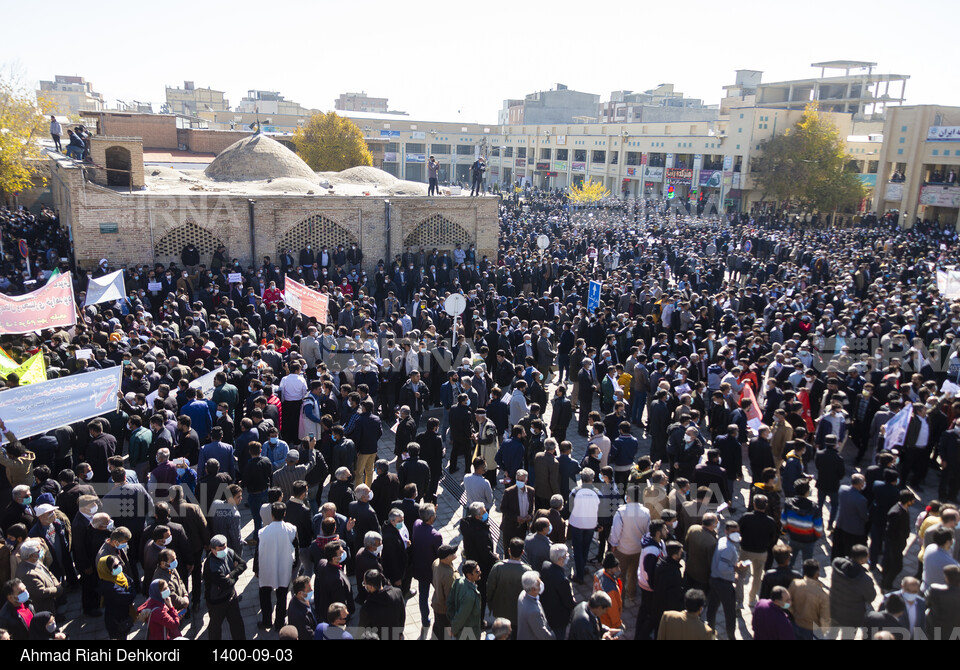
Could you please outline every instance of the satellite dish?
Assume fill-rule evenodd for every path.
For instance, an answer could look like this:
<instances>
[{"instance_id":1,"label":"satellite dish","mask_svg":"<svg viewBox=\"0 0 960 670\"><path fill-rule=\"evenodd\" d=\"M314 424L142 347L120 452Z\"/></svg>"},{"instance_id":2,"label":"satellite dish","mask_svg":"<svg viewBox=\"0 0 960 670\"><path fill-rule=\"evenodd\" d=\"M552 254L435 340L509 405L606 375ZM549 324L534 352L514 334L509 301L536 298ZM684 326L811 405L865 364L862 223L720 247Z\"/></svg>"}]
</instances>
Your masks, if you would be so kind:
<instances>
[{"instance_id":1,"label":"satellite dish","mask_svg":"<svg viewBox=\"0 0 960 670\"><path fill-rule=\"evenodd\" d=\"M455 317L459 316L465 311L466 305L466 299L461 293L454 293L447 297L444 302L444 311L449 315Z\"/></svg>"},{"instance_id":2,"label":"satellite dish","mask_svg":"<svg viewBox=\"0 0 960 670\"><path fill-rule=\"evenodd\" d=\"M550 240L548 236L542 233L537 239L537 245L539 249L543 250L547 249L550 245Z\"/></svg>"}]
</instances>

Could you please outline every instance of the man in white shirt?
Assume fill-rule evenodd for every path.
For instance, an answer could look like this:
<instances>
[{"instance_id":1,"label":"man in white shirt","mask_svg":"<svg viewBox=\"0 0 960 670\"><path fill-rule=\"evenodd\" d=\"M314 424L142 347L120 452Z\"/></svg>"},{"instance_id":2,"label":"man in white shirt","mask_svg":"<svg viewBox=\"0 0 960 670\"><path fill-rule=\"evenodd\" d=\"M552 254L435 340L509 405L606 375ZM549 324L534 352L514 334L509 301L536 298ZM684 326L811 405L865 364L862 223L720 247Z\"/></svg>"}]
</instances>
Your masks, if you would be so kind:
<instances>
[{"instance_id":1,"label":"man in white shirt","mask_svg":"<svg viewBox=\"0 0 960 670\"><path fill-rule=\"evenodd\" d=\"M283 438L289 444L296 444L299 440L299 420L302 403L309 390L305 379L301 373L302 368L300 362L290 364L290 374L284 376L279 385L279 394L282 402L281 407L282 412Z\"/></svg>"},{"instance_id":2,"label":"man in white shirt","mask_svg":"<svg viewBox=\"0 0 960 670\"><path fill-rule=\"evenodd\" d=\"M647 533L651 519L649 511L638 499L642 490L637 486L628 486L626 490L625 503L615 513L608 542L620 563L622 574L626 575L625 595L631 598L635 597L637 588L639 560L643 549L642 538Z\"/></svg>"},{"instance_id":3,"label":"man in white shirt","mask_svg":"<svg viewBox=\"0 0 960 670\"><path fill-rule=\"evenodd\" d=\"M569 525L571 542L574 552L575 566L574 583L583 584L588 553L598 522L599 496L593 485L595 474L591 468L584 468L581 472L581 485L570 493L569 503L570 511Z\"/></svg>"}]
</instances>

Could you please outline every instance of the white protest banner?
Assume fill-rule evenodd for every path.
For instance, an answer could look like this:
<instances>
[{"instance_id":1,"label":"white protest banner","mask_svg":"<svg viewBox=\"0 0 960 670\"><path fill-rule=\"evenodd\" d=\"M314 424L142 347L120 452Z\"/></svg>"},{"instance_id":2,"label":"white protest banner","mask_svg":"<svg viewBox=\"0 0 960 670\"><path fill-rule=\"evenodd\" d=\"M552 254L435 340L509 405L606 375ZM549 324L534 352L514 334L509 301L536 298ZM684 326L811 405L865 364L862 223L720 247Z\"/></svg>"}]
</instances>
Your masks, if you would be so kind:
<instances>
[{"instance_id":1,"label":"white protest banner","mask_svg":"<svg viewBox=\"0 0 960 670\"><path fill-rule=\"evenodd\" d=\"M162 290L162 284L159 282L149 282L147 287L149 291L153 292Z\"/></svg>"},{"instance_id":2,"label":"white protest banner","mask_svg":"<svg viewBox=\"0 0 960 670\"><path fill-rule=\"evenodd\" d=\"M116 395L120 388L122 372L120 366L94 372L78 374L19 387L0 393L0 417L8 429L21 439L44 433L55 428L95 417L118 409Z\"/></svg>"},{"instance_id":3,"label":"white protest banner","mask_svg":"<svg viewBox=\"0 0 960 670\"><path fill-rule=\"evenodd\" d=\"M223 371L224 367L220 367L188 383L190 388L200 388L205 399L211 395L214 388L215 377L217 373ZM152 409L154 400L158 397L158 391L154 391L146 396L146 404ZM176 395L176 389L171 389L172 394Z\"/></svg>"},{"instance_id":4,"label":"white protest banner","mask_svg":"<svg viewBox=\"0 0 960 670\"><path fill-rule=\"evenodd\" d=\"M941 392L945 394L956 398L960 398L960 385L953 383L946 379L941 386Z\"/></svg>"},{"instance_id":5,"label":"white protest banner","mask_svg":"<svg viewBox=\"0 0 960 670\"><path fill-rule=\"evenodd\" d=\"M117 271L98 278L90 278L84 306L88 306L104 302L110 302L125 299L125 288L122 270Z\"/></svg>"},{"instance_id":6,"label":"white protest banner","mask_svg":"<svg viewBox=\"0 0 960 670\"><path fill-rule=\"evenodd\" d=\"M960 271L954 270L943 271L937 270L937 283L939 292L947 299L951 300L960 298Z\"/></svg>"},{"instance_id":7,"label":"white protest banner","mask_svg":"<svg viewBox=\"0 0 960 670\"><path fill-rule=\"evenodd\" d=\"M228 282L232 284L237 283L243 284L242 273L228 273Z\"/></svg>"}]
</instances>

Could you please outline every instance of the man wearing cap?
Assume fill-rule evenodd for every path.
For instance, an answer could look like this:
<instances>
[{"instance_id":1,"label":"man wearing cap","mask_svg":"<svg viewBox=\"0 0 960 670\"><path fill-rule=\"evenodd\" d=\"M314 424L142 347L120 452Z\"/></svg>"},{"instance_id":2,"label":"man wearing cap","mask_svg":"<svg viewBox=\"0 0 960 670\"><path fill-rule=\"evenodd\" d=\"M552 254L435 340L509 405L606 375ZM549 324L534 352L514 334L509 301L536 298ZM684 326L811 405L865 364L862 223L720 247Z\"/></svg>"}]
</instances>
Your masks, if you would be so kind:
<instances>
[{"instance_id":1,"label":"man wearing cap","mask_svg":"<svg viewBox=\"0 0 960 670\"><path fill-rule=\"evenodd\" d=\"M46 549L52 558L50 569L56 578L60 581L66 580L72 587L77 585L77 572L70 552L66 526L63 521L57 518L56 512L59 508L48 502L43 502L35 507L36 521L29 533L30 537L40 538L44 541ZM51 494L42 494L40 498L52 498Z\"/></svg>"},{"instance_id":2,"label":"man wearing cap","mask_svg":"<svg viewBox=\"0 0 960 670\"><path fill-rule=\"evenodd\" d=\"M301 452L295 449L290 449L285 456L285 462L284 466L273 471L272 486L279 487L283 492L283 501L292 496L293 482L300 480L305 480L308 473L313 470L317 462L317 457L315 449L316 439L309 441L306 448L308 457L306 463L301 464Z\"/></svg>"},{"instance_id":3,"label":"man wearing cap","mask_svg":"<svg viewBox=\"0 0 960 670\"><path fill-rule=\"evenodd\" d=\"M202 581L205 587L205 597L210 615L208 629L208 639L218 641L222 639L222 622L226 618L230 626L231 640L246 640L243 620L235 587L240 575L246 570L247 564L228 547L226 538L219 534L212 537L210 541L210 551L204 564Z\"/></svg>"}]
</instances>

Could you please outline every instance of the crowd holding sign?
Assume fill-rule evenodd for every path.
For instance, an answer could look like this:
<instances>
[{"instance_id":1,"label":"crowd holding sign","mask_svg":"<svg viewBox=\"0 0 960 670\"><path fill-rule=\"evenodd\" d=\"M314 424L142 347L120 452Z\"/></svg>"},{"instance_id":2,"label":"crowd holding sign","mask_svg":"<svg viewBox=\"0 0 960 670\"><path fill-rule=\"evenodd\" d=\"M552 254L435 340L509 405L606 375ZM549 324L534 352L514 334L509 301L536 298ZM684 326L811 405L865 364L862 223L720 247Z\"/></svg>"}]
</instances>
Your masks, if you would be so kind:
<instances>
[{"instance_id":1,"label":"crowd holding sign","mask_svg":"<svg viewBox=\"0 0 960 670\"><path fill-rule=\"evenodd\" d=\"M77 313L75 308L71 273L67 272L60 275L45 286L28 294L17 296L0 295L0 334L22 334L44 329L65 327L76 324Z\"/></svg>"},{"instance_id":2,"label":"crowd holding sign","mask_svg":"<svg viewBox=\"0 0 960 670\"><path fill-rule=\"evenodd\" d=\"M41 382L8 390L0 394L0 414L7 430L11 431L21 439L116 410L116 393L120 388L122 369L118 366L94 372Z\"/></svg>"},{"instance_id":3,"label":"crowd holding sign","mask_svg":"<svg viewBox=\"0 0 960 670\"><path fill-rule=\"evenodd\" d=\"M329 296L315 292L304 285L287 276L284 294L286 302L290 307L307 316L315 317L320 324L325 324L327 320Z\"/></svg>"},{"instance_id":4,"label":"crowd holding sign","mask_svg":"<svg viewBox=\"0 0 960 670\"><path fill-rule=\"evenodd\" d=\"M90 278L85 302L85 306L107 302L112 302L124 299L126 295L122 269L98 278Z\"/></svg>"}]
</instances>

